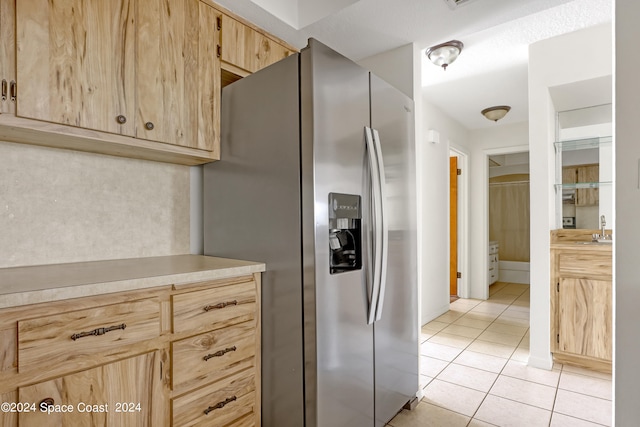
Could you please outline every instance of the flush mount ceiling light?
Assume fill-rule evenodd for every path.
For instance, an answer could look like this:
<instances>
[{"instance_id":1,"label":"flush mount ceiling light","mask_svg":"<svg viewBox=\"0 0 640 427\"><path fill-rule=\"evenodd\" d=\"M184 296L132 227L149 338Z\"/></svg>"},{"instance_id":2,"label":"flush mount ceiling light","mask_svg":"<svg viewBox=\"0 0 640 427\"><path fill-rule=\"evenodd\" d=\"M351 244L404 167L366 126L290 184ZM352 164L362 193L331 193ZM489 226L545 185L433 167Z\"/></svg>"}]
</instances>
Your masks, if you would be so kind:
<instances>
[{"instance_id":1,"label":"flush mount ceiling light","mask_svg":"<svg viewBox=\"0 0 640 427\"><path fill-rule=\"evenodd\" d=\"M495 106L484 109L480 113L488 119L496 122L501 119L510 111L511 107L509 106Z\"/></svg>"},{"instance_id":2,"label":"flush mount ceiling light","mask_svg":"<svg viewBox=\"0 0 640 427\"><path fill-rule=\"evenodd\" d=\"M445 71L447 66L456 60L463 48L463 43L457 40L453 40L428 48L425 53L431 62L438 66L442 66Z\"/></svg>"}]
</instances>

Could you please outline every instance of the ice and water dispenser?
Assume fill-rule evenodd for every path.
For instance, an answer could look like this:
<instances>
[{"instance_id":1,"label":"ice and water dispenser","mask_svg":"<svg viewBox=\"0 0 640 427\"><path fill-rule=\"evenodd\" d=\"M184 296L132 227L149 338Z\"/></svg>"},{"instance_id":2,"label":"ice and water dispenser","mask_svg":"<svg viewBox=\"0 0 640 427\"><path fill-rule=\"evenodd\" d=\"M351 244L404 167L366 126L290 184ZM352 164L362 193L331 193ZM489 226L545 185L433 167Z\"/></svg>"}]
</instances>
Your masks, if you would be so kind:
<instances>
[{"instance_id":1,"label":"ice and water dispenser","mask_svg":"<svg viewBox=\"0 0 640 427\"><path fill-rule=\"evenodd\" d=\"M361 227L362 223L361 204L361 197L358 195L354 195L335 193L329 193L329 235L330 257L330 274L341 273L354 270L358 270L362 268L362 250Z\"/></svg>"}]
</instances>

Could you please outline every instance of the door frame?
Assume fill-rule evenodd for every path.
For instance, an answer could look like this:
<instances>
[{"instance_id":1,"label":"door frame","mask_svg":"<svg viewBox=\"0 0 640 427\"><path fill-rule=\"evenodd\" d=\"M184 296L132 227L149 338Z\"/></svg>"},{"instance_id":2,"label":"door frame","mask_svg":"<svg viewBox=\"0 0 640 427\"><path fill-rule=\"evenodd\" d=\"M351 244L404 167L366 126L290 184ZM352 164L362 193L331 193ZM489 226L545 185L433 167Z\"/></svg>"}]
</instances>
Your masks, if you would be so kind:
<instances>
[{"instance_id":1,"label":"door frame","mask_svg":"<svg viewBox=\"0 0 640 427\"><path fill-rule=\"evenodd\" d=\"M449 157L458 157L458 168L462 170L462 174L458 177L458 205L457 220L458 248L457 252L458 256L458 270L461 274L461 279L458 279L458 296L462 298L469 298L470 294L470 282L469 278L470 270L470 256L469 252L470 248L469 217L469 200L470 168L469 154L466 149L453 143L450 143L449 152ZM449 283L446 284L448 290Z\"/></svg>"},{"instance_id":2,"label":"door frame","mask_svg":"<svg viewBox=\"0 0 640 427\"><path fill-rule=\"evenodd\" d=\"M483 292L485 300L489 298L488 258L489 256L489 204L489 156L507 154L513 154L517 153L530 152L529 144L525 145L520 145L482 150L484 159L483 164L483 209L484 214L483 229L483 244L484 276L483 280L484 286Z\"/></svg>"}]
</instances>

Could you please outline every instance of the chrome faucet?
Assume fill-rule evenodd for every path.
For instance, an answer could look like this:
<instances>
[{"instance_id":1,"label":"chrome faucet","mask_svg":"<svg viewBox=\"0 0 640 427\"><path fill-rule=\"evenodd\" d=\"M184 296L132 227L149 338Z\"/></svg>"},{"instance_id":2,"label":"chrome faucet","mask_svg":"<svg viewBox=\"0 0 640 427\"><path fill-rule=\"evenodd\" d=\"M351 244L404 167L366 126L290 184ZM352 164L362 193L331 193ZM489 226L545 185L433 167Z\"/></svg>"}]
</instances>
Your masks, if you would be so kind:
<instances>
[{"instance_id":1,"label":"chrome faucet","mask_svg":"<svg viewBox=\"0 0 640 427\"><path fill-rule=\"evenodd\" d=\"M606 224L605 215L601 215L600 219L601 221L601 238L606 239L606 235L605 228Z\"/></svg>"}]
</instances>

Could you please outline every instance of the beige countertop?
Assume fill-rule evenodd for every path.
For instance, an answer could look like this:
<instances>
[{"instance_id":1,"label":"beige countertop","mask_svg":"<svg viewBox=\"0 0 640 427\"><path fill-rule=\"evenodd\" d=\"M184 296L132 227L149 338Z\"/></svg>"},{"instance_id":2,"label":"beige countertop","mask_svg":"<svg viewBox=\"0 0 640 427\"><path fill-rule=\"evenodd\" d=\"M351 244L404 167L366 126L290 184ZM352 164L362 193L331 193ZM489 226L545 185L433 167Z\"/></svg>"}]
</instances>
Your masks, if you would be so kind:
<instances>
[{"instance_id":1,"label":"beige countertop","mask_svg":"<svg viewBox=\"0 0 640 427\"><path fill-rule=\"evenodd\" d=\"M17 267L0 269L0 308L45 302L160 286L218 279L261 272L265 271L265 263L195 255L177 255L157 257L85 262L63 264Z\"/></svg>"}]
</instances>

